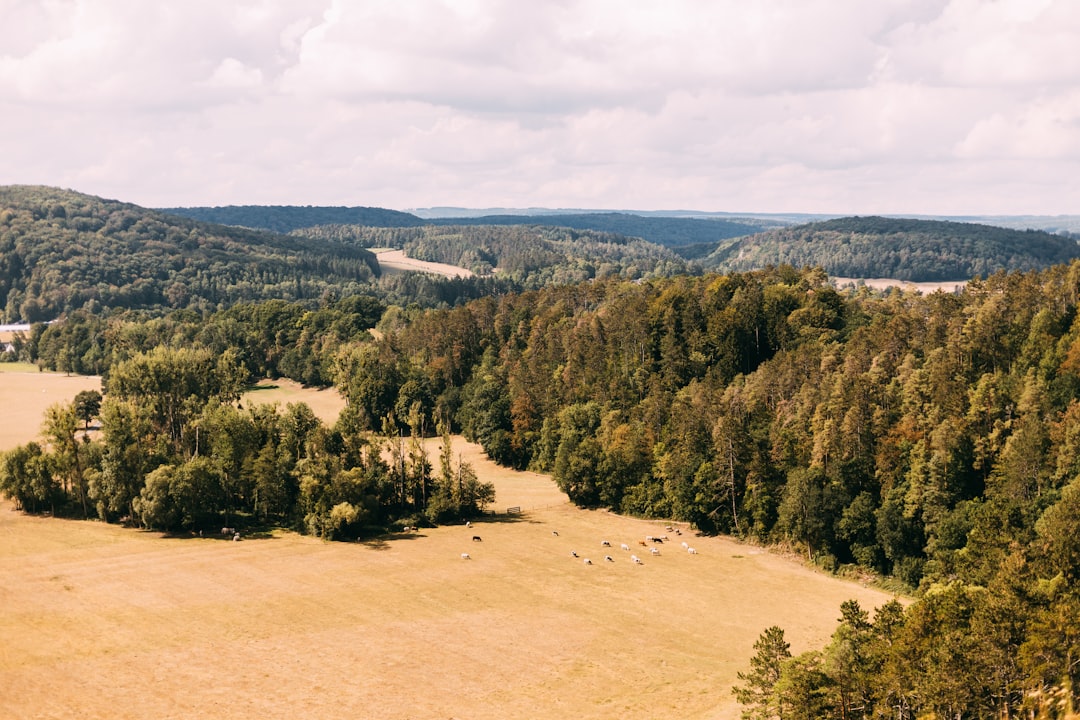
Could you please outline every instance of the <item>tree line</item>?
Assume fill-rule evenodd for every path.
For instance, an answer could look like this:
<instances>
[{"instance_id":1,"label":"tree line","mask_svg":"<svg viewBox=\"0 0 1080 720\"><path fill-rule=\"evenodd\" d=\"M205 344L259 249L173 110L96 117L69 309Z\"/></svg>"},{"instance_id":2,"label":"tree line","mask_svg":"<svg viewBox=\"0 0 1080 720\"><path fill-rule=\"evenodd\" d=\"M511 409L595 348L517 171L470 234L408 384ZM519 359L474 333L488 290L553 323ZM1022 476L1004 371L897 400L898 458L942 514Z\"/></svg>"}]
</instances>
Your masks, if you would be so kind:
<instances>
[{"instance_id":1,"label":"tree line","mask_svg":"<svg viewBox=\"0 0 1080 720\"><path fill-rule=\"evenodd\" d=\"M326 225L297 230L293 234L337 242L354 242L366 247L389 247L403 249L408 256L421 260L449 264L465 268L481 276L493 276L507 290L537 289L548 285L577 283L595 279L611 278L636 279L689 273L693 270L681 257L665 247L641 239L604 231L519 223L512 225L427 225L420 227L371 227L352 225Z\"/></svg>"},{"instance_id":2,"label":"tree line","mask_svg":"<svg viewBox=\"0 0 1080 720\"><path fill-rule=\"evenodd\" d=\"M978 276L985 277L999 271L1028 271L1068 262L1080 255L1080 249L1075 238L1032 230L1023 231L972 223L876 217L848 217L769 231L723 244L710 255L700 259L702 266L717 271L744 271L769 265L820 266L833 276L857 278L891 278L915 282L956 281Z\"/></svg>"},{"instance_id":3,"label":"tree line","mask_svg":"<svg viewBox=\"0 0 1080 720\"><path fill-rule=\"evenodd\" d=\"M31 442L0 454L0 491L23 510L129 523L167 531L202 531L224 526L258 527L285 526L329 539L353 538L393 526L443 523L477 515L495 498L492 485L480 482L471 467L452 454L447 426L443 425L439 466L435 469L421 440L432 432L417 409L410 406L400 421L385 417L380 433L370 434L348 408L333 425L324 424L303 402L285 405L237 404L249 375L233 350L219 354L205 347L175 348L162 345L111 365L103 396L91 391L50 407L43 425L43 442ZM100 418L100 439L92 439L84 430L92 417Z\"/></svg>"}]
</instances>

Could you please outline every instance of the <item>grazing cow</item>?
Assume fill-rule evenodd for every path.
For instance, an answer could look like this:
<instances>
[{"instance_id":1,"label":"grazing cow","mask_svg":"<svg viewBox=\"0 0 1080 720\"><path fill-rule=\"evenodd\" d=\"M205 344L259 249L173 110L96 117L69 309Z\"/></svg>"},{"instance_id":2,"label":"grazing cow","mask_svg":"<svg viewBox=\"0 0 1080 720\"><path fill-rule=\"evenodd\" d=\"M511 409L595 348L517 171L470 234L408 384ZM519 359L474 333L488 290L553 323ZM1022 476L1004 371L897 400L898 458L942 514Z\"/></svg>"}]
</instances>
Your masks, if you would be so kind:
<instances>
[{"instance_id":1,"label":"grazing cow","mask_svg":"<svg viewBox=\"0 0 1080 720\"><path fill-rule=\"evenodd\" d=\"M586 565L592 565L592 563L590 559L588 558L584 558L582 562Z\"/></svg>"},{"instance_id":2,"label":"grazing cow","mask_svg":"<svg viewBox=\"0 0 1080 720\"><path fill-rule=\"evenodd\" d=\"M689 547L688 543L685 541L684 540L681 544L684 549Z\"/></svg>"},{"instance_id":3,"label":"grazing cow","mask_svg":"<svg viewBox=\"0 0 1080 720\"><path fill-rule=\"evenodd\" d=\"M680 529L676 528L675 530L675 534L681 536L681 534L682 534Z\"/></svg>"},{"instance_id":4,"label":"grazing cow","mask_svg":"<svg viewBox=\"0 0 1080 720\"><path fill-rule=\"evenodd\" d=\"M621 544L621 549L625 551L629 551L629 549L630 549L628 545L624 543Z\"/></svg>"},{"instance_id":5,"label":"grazing cow","mask_svg":"<svg viewBox=\"0 0 1080 720\"><path fill-rule=\"evenodd\" d=\"M464 560L470 560L471 556L467 553L461 553L461 558Z\"/></svg>"},{"instance_id":6,"label":"grazing cow","mask_svg":"<svg viewBox=\"0 0 1080 720\"><path fill-rule=\"evenodd\" d=\"M697 554L697 552L695 548L691 547L690 546L687 550L689 554Z\"/></svg>"},{"instance_id":7,"label":"grazing cow","mask_svg":"<svg viewBox=\"0 0 1080 720\"><path fill-rule=\"evenodd\" d=\"M236 528L224 527L220 530L222 535L234 535L236 532Z\"/></svg>"},{"instance_id":8,"label":"grazing cow","mask_svg":"<svg viewBox=\"0 0 1080 720\"><path fill-rule=\"evenodd\" d=\"M671 526L669 525L665 527L666 532L673 532L674 530L675 529Z\"/></svg>"},{"instance_id":9,"label":"grazing cow","mask_svg":"<svg viewBox=\"0 0 1080 720\"><path fill-rule=\"evenodd\" d=\"M570 553L572 557L577 558L578 556L578 555L575 550L571 550Z\"/></svg>"},{"instance_id":10,"label":"grazing cow","mask_svg":"<svg viewBox=\"0 0 1080 720\"><path fill-rule=\"evenodd\" d=\"M631 555L631 561L637 564L641 564L641 560L635 555Z\"/></svg>"},{"instance_id":11,"label":"grazing cow","mask_svg":"<svg viewBox=\"0 0 1080 720\"><path fill-rule=\"evenodd\" d=\"M606 540L602 540L601 544L603 548L604 547L608 547L612 546L610 542Z\"/></svg>"},{"instance_id":12,"label":"grazing cow","mask_svg":"<svg viewBox=\"0 0 1080 720\"><path fill-rule=\"evenodd\" d=\"M640 541L639 539L638 543L640 546L645 547L647 546L647 543L644 541Z\"/></svg>"},{"instance_id":13,"label":"grazing cow","mask_svg":"<svg viewBox=\"0 0 1080 720\"><path fill-rule=\"evenodd\" d=\"M481 542L482 540L481 536L475 535L472 536L472 541L475 542Z\"/></svg>"},{"instance_id":14,"label":"grazing cow","mask_svg":"<svg viewBox=\"0 0 1080 720\"><path fill-rule=\"evenodd\" d=\"M609 562L614 562L613 558L609 555L605 555L604 559Z\"/></svg>"},{"instance_id":15,"label":"grazing cow","mask_svg":"<svg viewBox=\"0 0 1080 720\"><path fill-rule=\"evenodd\" d=\"M241 539L241 535L238 531L233 536L233 541L240 541Z\"/></svg>"},{"instance_id":16,"label":"grazing cow","mask_svg":"<svg viewBox=\"0 0 1080 720\"><path fill-rule=\"evenodd\" d=\"M659 549L655 547L649 549L653 555L659 555L660 553Z\"/></svg>"}]
</instances>

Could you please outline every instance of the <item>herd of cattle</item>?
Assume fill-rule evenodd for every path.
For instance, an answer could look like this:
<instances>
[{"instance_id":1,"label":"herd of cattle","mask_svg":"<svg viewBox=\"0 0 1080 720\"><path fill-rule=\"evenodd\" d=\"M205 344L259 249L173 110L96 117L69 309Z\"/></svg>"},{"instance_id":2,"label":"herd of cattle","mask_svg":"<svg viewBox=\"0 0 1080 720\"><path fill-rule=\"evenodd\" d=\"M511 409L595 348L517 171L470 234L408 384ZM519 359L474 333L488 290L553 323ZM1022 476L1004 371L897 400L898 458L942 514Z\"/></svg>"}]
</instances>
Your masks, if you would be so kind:
<instances>
[{"instance_id":1,"label":"herd of cattle","mask_svg":"<svg viewBox=\"0 0 1080 720\"><path fill-rule=\"evenodd\" d=\"M638 545L647 549L651 555L658 556L661 552L659 546L671 541L668 535L655 536L649 535L643 540L636 541ZM582 560L584 565L593 565L592 559L586 557L582 557L576 550L572 549L568 551L572 558ZM687 553L693 555L697 554L697 550L686 542L682 541L681 546ZM644 565L643 561L635 554L631 554L630 559L633 564ZM681 530L669 526L665 528L667 532L682 535ZM600 541L601 548L612 548L612 543L605 539ZM604 554L603 559L607 562L615 563L615 558L609 554ZM632 548L626 543L619 543L622 551L629 552ZM471 555L467 552L463 552L460 557L464 560L472 560ZM472 538L472 542L482 542L482 537L474 534ZM552 530L553 537L559 537L558 530ZM473 523L469 522L466 527L471 528Z\"/></svg>"}]
</instances>

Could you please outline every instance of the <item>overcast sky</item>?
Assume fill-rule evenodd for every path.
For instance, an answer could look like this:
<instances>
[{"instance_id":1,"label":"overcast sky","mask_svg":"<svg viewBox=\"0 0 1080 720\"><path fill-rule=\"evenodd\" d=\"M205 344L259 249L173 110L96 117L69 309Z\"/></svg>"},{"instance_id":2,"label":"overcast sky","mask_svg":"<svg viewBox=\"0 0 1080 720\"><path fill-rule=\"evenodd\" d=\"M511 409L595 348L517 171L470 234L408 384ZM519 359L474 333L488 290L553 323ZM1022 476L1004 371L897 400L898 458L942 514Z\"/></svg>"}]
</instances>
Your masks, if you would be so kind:
<instances>
[{"instance_id":1,"label":"overcast sky","mask_svg":"<svg viewBox=\"0 0 1080 720\"><path fill-rule=\"evenodd\" d=\"M369 205L403 209L432 206L675 209L748 212L983 214L1080 214L1080 0L0 0L0 184L47 184L150 206L253 204Z\"/></svg>"}]
</instances>

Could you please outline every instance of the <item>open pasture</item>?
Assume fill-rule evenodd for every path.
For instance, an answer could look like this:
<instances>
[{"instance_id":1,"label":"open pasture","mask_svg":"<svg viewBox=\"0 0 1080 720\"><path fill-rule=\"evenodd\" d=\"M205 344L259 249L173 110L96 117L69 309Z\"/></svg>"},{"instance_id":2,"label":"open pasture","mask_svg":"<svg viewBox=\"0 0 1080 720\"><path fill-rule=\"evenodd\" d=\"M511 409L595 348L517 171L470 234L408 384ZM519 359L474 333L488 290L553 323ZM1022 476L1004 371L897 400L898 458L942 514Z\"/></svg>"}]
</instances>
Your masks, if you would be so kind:
<instances>
[{"instance_id":1,"label":"open pasture","mask_svg":"<svg viewBox=\"0 0 1080 720\"><path fill-rule=\"evenodd\" d=\"M681 537L665 529L665 524L574 508L546 476L503 469L488 461L478 447L455 437L455 456L473 464L480 478L496 483L498 515L467 526L444 527L350 543L330 543L286 532L235 543L216 537L170 537L97 523L28 517L0 505L0 718L156 718L227 717L232 719L437 718L738 718L740 709L729 694L761 630L774 623L785 628L794 653L824 644L834 628L841 601L855 597L868 609L889 600L888 595L814 572L793 561L723 538L697 537L683 525ZM668 535L656 556L639 543L649 536ZM680 544L684 539L698 551L692 556ZM438 441L428 444L437 464Z\"/></svg>"},{"instance_id":2,"label":"open pasture","mask_svg":"<svg viewBox=\"0 0 1080 720\"><path fill-rule=\"evenodd\" d=\"M80 376L38 372L33 365L22 363L0 363L0 451L38 438L46 409L53 404L71 402L81 390L101 390L101 378L94 376Z\"/></svg>"}]
</instances>

